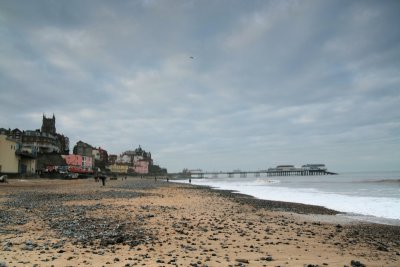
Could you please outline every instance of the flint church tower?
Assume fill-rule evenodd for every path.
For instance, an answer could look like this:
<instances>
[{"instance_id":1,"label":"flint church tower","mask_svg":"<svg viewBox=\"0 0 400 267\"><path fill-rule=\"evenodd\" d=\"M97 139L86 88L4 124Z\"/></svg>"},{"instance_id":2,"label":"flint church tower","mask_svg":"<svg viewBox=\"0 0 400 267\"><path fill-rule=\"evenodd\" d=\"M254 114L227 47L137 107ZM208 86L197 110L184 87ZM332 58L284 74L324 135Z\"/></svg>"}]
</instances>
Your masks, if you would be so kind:
<instances>
[{"instance_id":1,"label":"flint church tower","mask_svg":"<svg viewBox=\"0 0 400 267\"><path fill-rule=\"evenodd\" d=\"M48 133L50 133L54 135L56 134L55 119L54 113L52 118L46 118L44 114L43 115L43 120L41 130L41 132Z\"/></svg>"}]
</instances>

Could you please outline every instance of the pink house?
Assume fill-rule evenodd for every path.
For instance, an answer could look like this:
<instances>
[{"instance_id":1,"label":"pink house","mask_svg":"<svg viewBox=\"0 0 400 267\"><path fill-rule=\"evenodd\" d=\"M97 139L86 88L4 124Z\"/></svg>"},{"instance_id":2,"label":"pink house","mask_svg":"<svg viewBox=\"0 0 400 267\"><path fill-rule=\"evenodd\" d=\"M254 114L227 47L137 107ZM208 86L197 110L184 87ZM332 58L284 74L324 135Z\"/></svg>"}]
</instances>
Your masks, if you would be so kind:
<instances>
[{"instance_id":1,"label":"pink house","mask_svg":"<svg viewBox=\"0 0 400 267\"><path fill-rule=\"evenodd\" d=\"M138 173L142 174L146 174L150 171L148 169L149 165L149 162L146 160L137 160L139 161L135 162L135 172Z\"/></svg>"},{"instance_id":2,"label":"pink house","mask_svg":"<svg viewBox=\"0 0 400 267\"><path fill-rule=\"evenodd\" d=\"M92 172L93 162L93 161L92 157L85 156L79 155L64 155L63 158L65 159L68 166L68 170L71 172L80 173L85 173Z\"/></svg>"}]
</instances>

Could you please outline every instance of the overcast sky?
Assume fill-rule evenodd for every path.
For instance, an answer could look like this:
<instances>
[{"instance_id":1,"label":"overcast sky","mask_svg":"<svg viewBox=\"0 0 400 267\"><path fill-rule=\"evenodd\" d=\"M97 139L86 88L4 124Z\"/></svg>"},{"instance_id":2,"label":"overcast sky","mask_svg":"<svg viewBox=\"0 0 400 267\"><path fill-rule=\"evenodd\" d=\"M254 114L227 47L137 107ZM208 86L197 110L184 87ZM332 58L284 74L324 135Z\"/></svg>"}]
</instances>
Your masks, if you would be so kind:
<instances>
[{"instance_id":1,"label":"overcast sky","mask_svg":"<svg viewBox=\"0 0 400 267\"><path fill-rule=\"evenodd\" d=\"M259 170L281 164L325 163L330 171L385 170L400 170L400 1L265 1L150 0L136 1L32 1L2 0L0 6L0 127L25 130L40 129L44 113L48 118L55 114L57 132L70 137L70 150L80 140L105 149L112 155L140 146L151 153L155 162L171 172L197 168L205 170Z\"/></svg>"}]
</instances>

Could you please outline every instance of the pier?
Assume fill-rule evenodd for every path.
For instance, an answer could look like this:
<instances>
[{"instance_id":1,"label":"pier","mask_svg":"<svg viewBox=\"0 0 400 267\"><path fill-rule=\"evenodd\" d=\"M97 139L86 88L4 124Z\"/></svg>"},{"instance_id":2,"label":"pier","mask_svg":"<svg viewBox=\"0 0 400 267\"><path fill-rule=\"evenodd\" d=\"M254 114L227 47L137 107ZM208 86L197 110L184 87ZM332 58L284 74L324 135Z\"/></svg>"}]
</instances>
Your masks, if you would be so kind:
<instances>
[{"instance_id":1,"label":"pier","mask_svg":"<svg viewBox=\"0 0 400 267\"><path fill-rule=\"evenodd\" d=\"M204 172L200 170L190 171L187 173L193 178L202 178L206 177L217 178L220 176L226 176L229 178L237 177L244 178L248 177L252 175L255 177L259 177L263 174L269 177L278 176L309 176L332 175L337 175L337 173L331 172L327 170L323 164L308 164L298 168L297 168L292 165L280 165L275 168L269 168L268 170L250 171L240 171L242 170L211 172Z\"/></svg>"}]
</instances>

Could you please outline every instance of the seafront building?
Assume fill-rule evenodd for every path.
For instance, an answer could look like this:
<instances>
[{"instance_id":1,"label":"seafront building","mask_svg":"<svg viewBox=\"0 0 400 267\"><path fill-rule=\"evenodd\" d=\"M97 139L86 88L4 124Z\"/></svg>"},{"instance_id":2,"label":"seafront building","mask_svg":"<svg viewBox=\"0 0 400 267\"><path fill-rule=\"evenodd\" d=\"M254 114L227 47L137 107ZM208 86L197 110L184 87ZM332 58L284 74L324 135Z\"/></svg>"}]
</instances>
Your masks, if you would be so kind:
<instances>
[{"instance_id":1,"label":"seafront building","mask_svg":"<svg viewBox=\"0 0 400 267\"><path fill-rule=\"evenodd\" d=\"M151 153L144 150L139 146L137 149L126 151L120 155L108 155L107 151L101 148L96 148L82 141L78 141L73 150L74 155L69 155L63 156L67 163L69 171L84 173L97 172L106 169L113 173L126 174L131 173L144 174L148 174L150 168L153 164L153 161L151 157ZM92 165L90 169L90 161Z\"/></svg>"},{"instance_id":2,"label":"seafront building","mask_svg":"<svg viewBox=\"0 0 400 267\"><path fill-rule=\"evenodd\" d=\"M89 156L85 156L72 154L73 155L65 155L61 156L65 159L67 166L68 164L68 170L69 172L78 173L92 173L94 164L93 163L93 158Z\"/></svg>"},{"instance_id":3,"label":"seafront building","mask_svg":"<svg viewBox=\"0 0 400 267\"><path fill-rule=\"evenodd\" d=\"M55 124L56 120L54 114L52 118L47 118L44 114L42 120L42 125L41 129L21 131L21 130L17 128L12 130L8 129L0 128L0 134L6 135L10 138L22 144L23 148L30 148L40 153L52 153L69 154L69 138L63 135L56 132Z\"/></svg>"},{"instance_id":4,"label":"seafront building","mask_svg":"<svg viewBox=\"0 0 400 267\"><path fill-rule=\"evenodd\" d=\"M129 167L128 165L112 164L113 165L109 165L108 168L111 172L116 173L123 174L127 174L128 172Z\"/></svg>"},{"instance_id":5,"label":"seafront building","mask_svg":"<svg viewBox=\"0 0 400 267\"><path fill-rule=\"evenodd\" d=\"M94 147L89 144L82 141L78 141L73 149L73 155L66 156L65 158L67 162L69 170L72 172L86 173L97 172L100 170L104 170L108 163L108 152L100 147L98 148Z\"/></svg>"},{"instance_id":6,"label":"seafront building","mask_svg":"<svg viewBox=\"0 0 400 267\"><path fill-rule=\"evenodd\" d=\"M73 154L69 155L69 138L56 132L56 119L54 113L52 117L48 118L43 114L41 129L32 130L8 129L0 128L0 174L27 175L49 173L58 173L71 172L87 174L107 170L116 173L129 174L127 173L147 174L152 171L158 173L166 173L167 171L153 164L151 153L144 150L140 146L136 149L126 151L120 155L108 155L107 151L100 147L94 147L82 141L78 141L73 149Z\"/></svg>"},{"instance_id":7,"label":"seafront building","mask_svg":"<svg viewBox=\"0 0 400 267\"><path fill-rule=\"evenodd\" d=\"M61 164L65 166L65 161L63 161L60 155L69 155L69 138L57 132L55 127L56 119L54 113L52 117L48 118L43 114L42 121L42 125L40 129L32 130L21 130L17 128L12 130L10 129L0 128L0 135L2 136L2 140L0 158L1 164L0 173L14 175L32 175L38 172L53 171ZM10 146L10 143L16 144Z\"/></svg>"},{"instance_id":8,"label":"seafront building","mask_svg":"<svg viewBox=\"0 0 400 267\"><path fill-rule=\"evenodd\" d=\"M4 134L0 134L0 174L21 174L19 173L27 174L34 174L36 171L36 151L31 148L22 147L22 143L11 138Z\"/></svg>"},{"instance_id":9,"label":"seafront building","mask_svg":"<svg viewBox=\"0 0 400 267\"><path fill-rule=\"evenodd\" d=\"M115 155L109 155L109 162L108 169L113 172L118 173L124 174L128 173L149 174L149 168L153 165L153 161L151 157L151 153L144 151L139 144L139 147L133 151L131 150L126 151L119 156Z\"/></svg>"}]
</instances>

